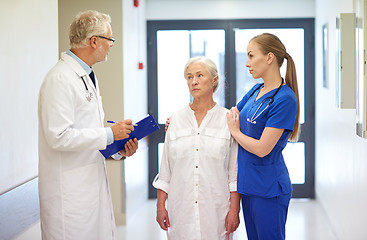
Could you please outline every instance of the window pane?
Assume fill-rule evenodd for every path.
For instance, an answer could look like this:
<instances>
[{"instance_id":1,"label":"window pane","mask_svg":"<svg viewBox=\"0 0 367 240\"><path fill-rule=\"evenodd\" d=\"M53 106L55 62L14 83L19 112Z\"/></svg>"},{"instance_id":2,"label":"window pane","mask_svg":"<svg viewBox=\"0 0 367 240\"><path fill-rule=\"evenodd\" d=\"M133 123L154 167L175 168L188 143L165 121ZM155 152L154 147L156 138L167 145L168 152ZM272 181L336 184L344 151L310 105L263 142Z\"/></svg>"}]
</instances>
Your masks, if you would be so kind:
<instances>
[{"instance_id":1,"label":"window pane","mask_svg":"<svg viewBox=\"0 0 367 240\"><path fill-rule=\"evenodd\" d=\"M286 147L283 151L283 154L285 162L289 171L290 176L292 184L304 184L305 182L305 144L302 142L292 143L288 142Z\"/></svg>"},{"instance_id":2,"label":"window pane","mask_svg":"<svg viewBox=\"0 0 367 240\"><path fill-rule=\"evenodd\" d=\"M157 45L158 61L157 65L158 71L158 120L162 125L172 113L186 106L191 100L186 81L183 74L185 64L190 57L199 56L203 55L209 58L215 62L218 68L219 76L219 83L218 88L214 94L214 100L221 106L225 106L225 97L224 92L225 88L224 65L224 30L162 30L157 32Z\"/></svg>"},{"instance_id":3,"label":"window pane","mask_svg":"<svg viewBox=\"0 0 367 240\"><path fill-rule=\"evenodd\" d=\"M158 84L158 120L160 124L165 123L166 120L174 111L184 107L189 103L190 97L186 81L183 76L183 69L186 62L189 57L189 31L157 31L157 45L158 60L157 64Z\"/></svg>"}]
</instances>

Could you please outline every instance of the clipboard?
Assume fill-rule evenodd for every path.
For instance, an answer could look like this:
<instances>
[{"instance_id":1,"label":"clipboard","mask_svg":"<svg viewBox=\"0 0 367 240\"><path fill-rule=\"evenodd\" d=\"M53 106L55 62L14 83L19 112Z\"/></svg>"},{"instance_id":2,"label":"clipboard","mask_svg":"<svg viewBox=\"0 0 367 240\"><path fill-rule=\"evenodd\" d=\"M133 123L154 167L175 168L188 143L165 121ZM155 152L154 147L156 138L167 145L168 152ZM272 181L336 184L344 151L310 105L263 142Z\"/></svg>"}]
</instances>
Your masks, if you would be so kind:
<instances>
[{"instance_id":1,"label":"clipboard","mask_svg":"<svg viewBox=\"0 0 367 240\"><path fill-rule=\"evenodd\" d=\"M136 138L139 140L145 137L158 130L159 126L156 121L153 117L152 115L149 115L144 118L139 121L139 122L135 123L134 129L135 130L130 133L128 138L123 139L115 141L111 144L107 146L107 148L103 150L99 150L101 153L106 159L123 149L127 141L131 139Z\"/></svg>"}]
</instances>

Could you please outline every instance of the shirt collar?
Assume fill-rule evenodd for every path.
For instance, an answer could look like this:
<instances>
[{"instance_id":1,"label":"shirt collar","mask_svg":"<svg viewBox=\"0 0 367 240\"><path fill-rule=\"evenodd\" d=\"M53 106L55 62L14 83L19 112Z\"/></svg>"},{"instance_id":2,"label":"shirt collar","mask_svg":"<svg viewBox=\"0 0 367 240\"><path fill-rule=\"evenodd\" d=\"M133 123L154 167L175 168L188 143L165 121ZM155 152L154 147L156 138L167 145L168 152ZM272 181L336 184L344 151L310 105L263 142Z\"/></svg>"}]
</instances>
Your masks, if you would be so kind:
<instances>
[{"instance_id":1,"label":"shirt collar","mask_svg":"<svg viewBox=\"0 0 367 240\"><path fill-rule=\"evenodd\" d=\"M215 111L219 105L216 103L215 104L212 108L208 110L207 115L210 114L212 114L214 111L215 113ZM195 115L194 109L193 111L192 108L190 106L191 103L190 102L187 106L187 109Z\"/></svg>"},{"instance_id":2,"label":"shirt collar","mask_svg":"<svg viewBox=\"0 0 367 240\"><path fill-rule=\"evenodd\" d=\"M65 53L77 61L85 71L88 75L92 72L92 68L90 67L82 60L76 55L74 53L70 51L70 49Z\"/></svg>"}]
</instances>

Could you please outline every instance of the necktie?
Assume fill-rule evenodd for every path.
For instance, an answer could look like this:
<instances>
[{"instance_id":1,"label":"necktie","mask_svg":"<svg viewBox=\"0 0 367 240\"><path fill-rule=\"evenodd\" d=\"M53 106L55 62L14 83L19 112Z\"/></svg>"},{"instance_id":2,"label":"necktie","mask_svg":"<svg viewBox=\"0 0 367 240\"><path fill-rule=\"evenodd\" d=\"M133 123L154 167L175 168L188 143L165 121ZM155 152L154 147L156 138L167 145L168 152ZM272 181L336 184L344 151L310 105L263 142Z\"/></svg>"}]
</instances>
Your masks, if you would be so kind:
<instances>
[{"instance_id":1,"label":"necktie","mask_svg":"<svg viewBox=\"0 0 367 240\"><path fill-rule=\"evenodd\" d=\"M94 72L92 70L91 73L89 75L95 87L96 87L95 78Z\"/></svg>"}]
</instances>

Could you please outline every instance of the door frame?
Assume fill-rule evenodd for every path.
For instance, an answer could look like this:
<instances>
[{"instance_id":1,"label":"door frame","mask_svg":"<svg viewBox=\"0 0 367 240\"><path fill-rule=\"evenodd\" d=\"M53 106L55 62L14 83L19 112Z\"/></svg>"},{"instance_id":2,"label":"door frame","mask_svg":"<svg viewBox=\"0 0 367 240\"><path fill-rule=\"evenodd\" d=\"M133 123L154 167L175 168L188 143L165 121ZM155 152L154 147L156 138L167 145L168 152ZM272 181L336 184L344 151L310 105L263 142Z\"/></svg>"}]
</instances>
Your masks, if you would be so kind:
<instances>
[{"instance_id":1,"label":"door frame","mask_svg":"<svg viewBox=\"0 0 367 240\"><path fill-rule=\"evenodd\" d=\"M147 50L148 96L148 113L158 119L158 103L157 60L157 32L160 30L206 30L217 29L225 31L225 73L226 77L225 100L225 107L230 108L236 105L236 68L235 45L235 29L260 29L283 28L304 28L304 68L305 74L304 78L305 116L305 123L301 125L301 132L299 142L306 142L305 147L305 184L293 184L293 198L315 198L314 184L315 174L315 47L314 18L288 18L286 19L244 19L222 20L159 20L147 21ZM158 171L158 144L164 142L165 133L164 130L164 124L160 124L160 130L149 137L149 169L148 184L149 188L148 193L149 198L156 198L157 190L151 185Z\"/></svg>"}]
</instances>

